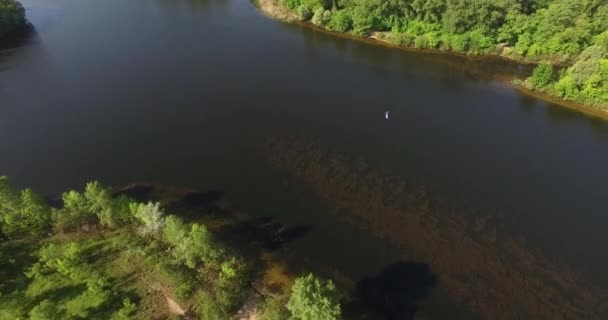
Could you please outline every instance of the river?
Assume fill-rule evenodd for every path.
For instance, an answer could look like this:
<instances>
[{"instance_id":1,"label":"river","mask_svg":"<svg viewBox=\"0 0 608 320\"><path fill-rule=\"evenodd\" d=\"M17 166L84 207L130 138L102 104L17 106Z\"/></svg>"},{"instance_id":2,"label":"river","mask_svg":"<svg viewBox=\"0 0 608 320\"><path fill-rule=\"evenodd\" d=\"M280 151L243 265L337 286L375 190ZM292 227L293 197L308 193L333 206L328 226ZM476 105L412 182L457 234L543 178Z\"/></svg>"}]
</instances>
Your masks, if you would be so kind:
<instances>
[{"instance_id":1,"label":"river","mask_svg":"<svg viewBox=\"0 0 608 320\"><path fill-rule=\"evenodd\" d=\"M497 217L505 233L524 238L528 247L540 250L548 259L571 267L594 285L608 291L608 240L606 208L608 172L602 167L608 163L608 123L524 95L491 75L522 74L525 68L497 60L473 60L461 57L403 51L337 37L300 25L286 24L266 18L247 0L55 0L23 0L29 19L37 29L20 47L0 53L0 174L8 175L18 186L27 186L48 194L79 187L93 178L110 185L145 181L223 191L231 200L253 215L272 216L287 223L312 225L311 232L293 245L310 259L334 266L355 278L377 273L401 255L396 247L327 214L332 205L296 178L285 176L255 150L268 138L287 135L318 142L337 152L365 159L369 166L427 188L455 206ZM443 296L440 286L430 297L420 302L420 318L469 318L467 311Z\"/></svg>"}]
</instances>

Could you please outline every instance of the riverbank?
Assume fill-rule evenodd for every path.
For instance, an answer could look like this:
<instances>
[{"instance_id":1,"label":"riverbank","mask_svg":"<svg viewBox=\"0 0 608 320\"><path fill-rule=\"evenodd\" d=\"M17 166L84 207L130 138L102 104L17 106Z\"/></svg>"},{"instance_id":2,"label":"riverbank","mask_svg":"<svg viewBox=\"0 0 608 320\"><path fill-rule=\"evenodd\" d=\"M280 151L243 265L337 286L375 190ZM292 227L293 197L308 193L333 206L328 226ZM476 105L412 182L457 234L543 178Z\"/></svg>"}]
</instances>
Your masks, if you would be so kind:
<instances>
[{"instance_id":1,"label":"riverbank","mask_svg":"<svg viewBox=\"0 0 608 320\"><path fill-rule=\"evenodd\" d=\"M0 214L0 245L0 278L13 280L0 284L0 319L36 318L47 319L100 318L117 320L130 319L264 319L287 320L304 312L313 314L313 318L328 319L327 313L346 319L359 319L360 316L389 311L385 308L373 309L370 293L391 295L380 279L368 278L356 283L332 267L309 262L289 246L290 242L306 235L311 228L304 226L288 226L269 218L254 218L232 206L218 190L202 192L188 188L149 184L134 184L113 190L94 182L88 184L84 192L73 191L43 199L28 189L23 191L22 200L12 200L20 191L8 185L6 177L0 177L0 198L5 208ZM14 206L27 206L32 209L25 216ZM429 270L421 266L420 274L434 280ZM302 292L316 292L313 297L302 296ZM402 264L391 268L401 270Z\"/></svg>"},{"instance_id":2,"label":"riverbank","mask_svg":"<svg viewBox=\"0 0 608 320\"><path fill-rule=\"evenodd\" d=\"M377 45L409 52L419 52L433 54L447 55L477 61L500 60L528 66L534 66L538 64L540 60L536 59L528 59L510 54L513 48L501 48L500 53L491 54L487 53L483 54L476 54L462 53L454 51L441 49L418 48L413 45L400 45L390 40L391 36L391 32L372 32L367 35L357 35L352 32L340 32L332 31L309 22L298 19L297 13L285 6L281 0L255 0L255 4L259 11L268 17L289 23L294 23L321 32L333 35L339 37L363 42L372 45ZM566 100L554 95L536 90L532 90L522 85L513 85L520 93L575 111L580 112L586 115L602 119L608 121L608 109L596 107L579 102L570 100ZM511 85L512 80L518 80L512 75L501 74L492 76ZM562 61L554 61L554 65L568 66Z\"/></svg>"}]
</instances>

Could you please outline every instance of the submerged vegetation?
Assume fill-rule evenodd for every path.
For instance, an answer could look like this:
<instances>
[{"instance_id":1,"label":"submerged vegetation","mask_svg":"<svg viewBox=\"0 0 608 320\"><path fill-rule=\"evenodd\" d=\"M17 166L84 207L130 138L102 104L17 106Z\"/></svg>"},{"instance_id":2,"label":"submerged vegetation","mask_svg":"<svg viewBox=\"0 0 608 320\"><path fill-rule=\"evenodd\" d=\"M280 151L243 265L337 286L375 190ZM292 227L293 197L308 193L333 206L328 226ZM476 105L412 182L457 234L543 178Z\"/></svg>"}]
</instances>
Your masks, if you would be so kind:
<instances>
[{"instance_id":1,"label":"submerged vegetation","mask_svg":"<svg viewBox=\"0 0 608 320\"><path fill-rule=\"evenodd\" d=\"M110 319L114 320L179 318L183 316L189 319L230 319L237 313L258 313L261 320L311 319L328 320L339 319L341 314L340 304L335 285L311 274L297 279L290 295L289 288L280 295L268 295L264 302L247 311L247 301L259 299L259 290L254 290L251 284L263 267L254 259L221 241L203 223L187 221L184 217L166 214L160 202L139 202L124 194L116 193L96 182L87 183L84 192L70 191L63 194L59 208L50 207L44 200L29 189L16 190L4 176L0 181L0 223L2 239L0 243L0 319L52 320L57 319Z\"/></svg>"},{"instance_id":2,"label":"submerged vegetation","mask_svg":"<svg viewBox=\"0 0 608 320\"><path fill-rule=\"evenodd\" d=\"M608 5L605 1L591 0L368 0L281 0L284 6L293 10L301 21L308 21L322 28L337 32L347 32L360 36L369 36L398 45L470 54L488 54L504 56L520 61L529 61L552 64L558 69L548 83L527 86L564 99L608 110L608 75L606 71L606 51L608 47Z\"/></svg>"},{"instance_id":3,"label":"submerged vegetation","mask_svg":"<svg viewBox=\"0 0 608 320\"><path fill-rule=\"evenodd\" d=\"M25 16L25 11L22 5L18 2L14 0L0 0L0 39L6 37L19 31L23 29L27 26L27 22Z\"/></svg>"},{"instance_id":4,"label":"submerged vegetation","mask_svg":"<svg viewBox=\"0 0 608 320\"><path fill-rule=\"evenodd\" d=\"M481 318L501 320L524 319L608 319L608 293L589 285L589 280L561 265L553 262L521 241L497 227L498 223L486 214L477 214L451 207L433 198L424 188L404 182L401 178L387 175L374 169L361 159L354 159L326 148L319 143L297 138L278 137L269 139L261 148L270 163L300 181L304 182L333 207L332 211L340 218L389 241L399 248L404 258L426 264L436 273L443 289L454 299ZM375 305L385 306L392 301L398 301L402 305L405 300L371 299ZM406 287L412 287L414 282L424 278L425 273L416 272L415 281L404 281ZM398 282L390 280L390 286L398 286Z\"/></svg>"}]
</instances>

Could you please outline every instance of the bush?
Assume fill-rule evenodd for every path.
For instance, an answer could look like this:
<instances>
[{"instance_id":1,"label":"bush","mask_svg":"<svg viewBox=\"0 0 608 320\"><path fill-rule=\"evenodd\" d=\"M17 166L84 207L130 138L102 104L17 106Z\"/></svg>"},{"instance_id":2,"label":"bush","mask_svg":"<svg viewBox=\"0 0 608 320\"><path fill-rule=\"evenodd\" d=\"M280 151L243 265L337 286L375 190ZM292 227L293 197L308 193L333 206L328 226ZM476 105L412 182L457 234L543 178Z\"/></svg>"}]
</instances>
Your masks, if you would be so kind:
<instances>
[{"instance_id":1,"label":"bush","mask_svg":"<svg viewBox=\"0 0 608 320\"><path fill-rule=\"evenodd\" d=\"M546 63L544 63L537 66L534 70L532 75L529 80L535 88L544 88L552 81L553 75L553 65Z\"/></svg>"},{"instance_id":2,"label":"bush","mask_svg":"<svg viewBox=\"0 0 608 320\"><path fill-rule=\"evenodd\" d=\"M57 273L74 279L79 278L82 274L81 270L82 260L82 254L80 246L74 242L63 245L59 245L52 243L46 245L39 249L38 253L39 261L30 267L26 273L27 277L32 278L40 277L48 274Z\"/></svg>"},{"instance_id":3,"label":"bush","mask_svg":"<svg viewBox=\"0 0 608 320\"><path fill-rule=\"evenodd\" d=\"M139 204L131 208L134 210L133 215L140 224L139 233L145 236L153 236L158 234L162 230L164 223L164 213L160 207L160 203L154 203L150 202L146 204Z\"/></svg>"},{"instance_id":4,"label":"bush","mask_svg":"<svg viewBox=\"0 0 608 320\"><path fill-rule=\"evenodd\" d=\"M205 290L200 290L196 296L196 307L199 313L201 320L216 319L228 319L228 315L226 311L222 309L220 305L216 302L212 294L211 294Z\"/></svg>"},{"instance_id":5,"label":"bush","mask_svg":"<svg viewBox=\"0 0 608 320\"><path fill-rule=\"evenodd\" d=\"M29 312L30 320L51 320L62 319L61 314L57 307L55 303L53 303L48 300L43 300L37 305Z\"/></svg>"},{"instance_id":6,"label":"bush","mask_svg":"<svg viewBox=\"0 0 608 320\"><path fill-rule=\"evenodd\" d=\"M327 10L326 10L322 7L319 7L315 8L314 13L311 20L312 23L318 26L323 26L327 24L331 19L331 11Z\"/></svg>"},{"instance_id":7,"label":"bush","mask_svg":"<svg viewBox=\"0 0 608 320\"><path fill-rule=\"evenodd\" d=\"M175 258L190 268L196 267L197 262L202 261L206 263L213 264L220 259L222 252L218 245L214 243L213 237L204 225L193 224L188 227L178 218L174 216L170 216L165 220L164 235L164 240L172 246L172 252Z\"/></svg>"},{"instance_id":8,"label":"bush","mask_svg":"<svg viewBox=\"0 0 608 320\"><path fill-rule=\"evenodd\" d=\"M51 210L44 200L30 189L19 191L10 185L8 178L4 177L0 177L0 226L2 233L9 237L13 238L28 235L41 235L49 230L51 217Z\"/></svg>"},{"instance_id":9,"label":"bush","mask_svg":"<svg viewBox=\"0 0 608 320\"><path fill-rule=\"evenodd\" d=\"M259 317L260 320L286 320L290 318L289 311L285 306L286 302L282 299L273 297L268 297L265 301L261 307L261 311Z\"/></svg>"},{"instance_id":10,"label":"bush","mask_svg":"<svg viewBox=\"0 0 608 320\"><path fill-rule=\"evenodd\" d=\"M332 4L332 1L328 0L301 0L301 3L309 8L314 8L321 7L325 9L330 8Z\"/></svg>"},{"instance_id":11,"label":"bush","mask_svg":"<svg viewBox=\"0 0 608 320\"><path fill-rule=\"evenodd\" d=\"M88 209L91 213L96 215L101 225L107 227L113 228L127 221L129 217L129 205L132 200L125 196L114 199L112 196L112 192L111 188L104 188L99 182L95 181L87 184L83 195L86 200Z\"/></svg>"},{"instance_id":12,"label":"bush","mask_svg":"<svg viewBox=\"0 0 608 320\"><path fill-rule=\"evenodd\" d=\"M301 21L305 21L310 20L313 14L311 9L305 5L300 5L297 9L298 19Z\"/></svg>"},{"instance_id":13,"label":"bush","mask_svg":"<svg viewBox=\"0 0 608 320\"><path fill-rule=\"evenodd\" d=\"M469 40L467 35L463 34L461 35L455 35L451 37L451 40L450 47L453 51L460 52L465 52L468 48L468 42Z\"/></svg>"},{"instance_id":14,"label":"bush","mask_svg":"<svg viewBox=\"0 0 608 320\"><path fill-rule=\"evenodd\" d=\"M114 313L110 319L111 320L133 320L132 316L135 312L138 306L129 299L127 298L122 301L122 306L118 311Z\"/></svg>"},{"instance_id":15,"label":"bush","mask_svg":"<svg viewBox=\"0 0 608 320\"><path fill-rule=\"evenodd\" d=\"M341 310L338 293L335 286L331 280L325 281L311 274L304 277L300 277L296 279L292 289L292 293L287 304L287 309L292 313L292 319L305 320L336 320L341 318Z\"/></svg>"},{"instance_id":16,"label":"bush","mask_svg":"<svg viewBox=\"0 0 608 320\"><path fill-rule=\"evenodd\" d=\"M295 9L299 7L301 4L301 0L283 0L283 4L289 8L291 9Z\"/></svg>"},{"instance_id":17,"label":"bush","mask_svg":"<svg viewBox=\"0 0 608 320\"><path fill-rule=\"evenodd\" d=\"M391 41L395 44L401 46L410 46L414 44L414 37L408 34L404 33L392 33L391 36Z\"/></svg>"},{"instance_id":18,"label":"bush","mask_svg":"<svg viewBox=\"0 0 608 320\"><path fill-rule=\"evenodd\" d=\"M332 15L330 20L328 24L328 28L333 31L342 32L346 32L352 28L352 18L350 14L347 10L336 10Z\"/></svg>"},{"instance_id":19,"label":"bush","mask_svg":"<svg viewBox=\"0 0 608 320\"><path fill-rule=\"evenodd\" d=\"M427 35L421 35L416 37L414 43L417 49L418 48L427 48L428 44L428 40L426 36Z\"/></svg>"}]
</instances>

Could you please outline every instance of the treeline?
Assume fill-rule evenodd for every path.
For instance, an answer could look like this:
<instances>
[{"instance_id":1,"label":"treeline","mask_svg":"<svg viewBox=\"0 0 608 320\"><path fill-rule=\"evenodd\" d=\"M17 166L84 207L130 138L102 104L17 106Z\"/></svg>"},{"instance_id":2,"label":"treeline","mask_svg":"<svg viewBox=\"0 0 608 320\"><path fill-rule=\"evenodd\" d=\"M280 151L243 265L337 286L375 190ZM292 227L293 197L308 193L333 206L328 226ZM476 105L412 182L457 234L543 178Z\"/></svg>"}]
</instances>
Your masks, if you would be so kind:
<instances>
[{"instance_id":1,"label":"treeline","mask_svg":"<svg viewBox=\"0 0 608 320\"><path fill-rule=\"evenodd\" d=\"M188 223L178 216L165 214L159 203L140 203L126 196L115 196L110 188L106 188L97 182L88 183L83 192L71 191L62 194L62 208L52 208L44 200L29 189L17 190L10 185L7 178L0 177L0 228L3 239L0 246L0 318L40 320L65 319L147 319L158 316L158 305L166 305L165 299L152 299L149 293L154 288L187 304L187 312L202 319L230 319L253 291L250 285L256 266L233 249L218 241L204 224ZM332 320L341 318L340 297L333 283L310 274L296 279L290 294L286 296L270 296L260 307L260 320L310 319Z\"/></svg>"},{"instance_id":2,"label":"treeline","mask_svg":"<svg viewBox=\"0 0 608 320\"><path fill-rule=\"evenodd\" d=\"M27 24L25 16L25 11L22 5L18 2L14 0L0 0L0 39L16 32L24 28Z\"/></svg>"},{"instance_id":3,"label":"treeline","mask_svg":"<svg viewBox=\"0 0 608 320\"><path fill-rule=\"evenodd\" d=\"M608 77L605 71L605 52L608 47L608 2L601 0L281 0L288 7L296 11L300 20L310 20L313 24L336 32L351 32L358 35L372 35L399 45L475 54L498 54L519 60L523 59L563 66L572 65L567 69L556 71L547 82L533 87L566 99L604 108L608 102Z\"/></svg>"},{"instance_id":4,"label":"treeline","mask_svg":"<svg viewBox=\"0 0 608 320\"><path fill-rule=\"evenodd\" d=\"M604 46L595 45L587 48L581 53L574 64L570 67L559 70L554 70L554 67L548 63L544 63L536 67L531 77L523 83L519 80L515 80L514 84L519 85L523 85L529 89L543 92L560 97L566 100L578 102L599 108L608 109L608 51Z\"/></svg>"}]
</instances>

